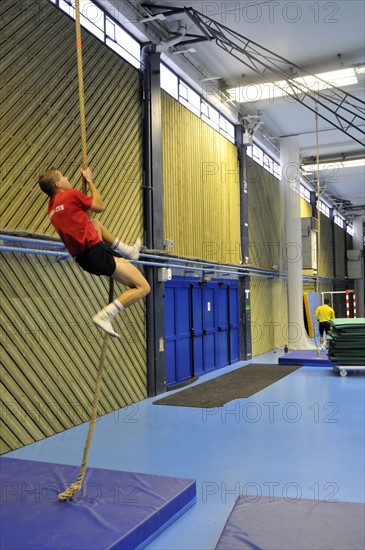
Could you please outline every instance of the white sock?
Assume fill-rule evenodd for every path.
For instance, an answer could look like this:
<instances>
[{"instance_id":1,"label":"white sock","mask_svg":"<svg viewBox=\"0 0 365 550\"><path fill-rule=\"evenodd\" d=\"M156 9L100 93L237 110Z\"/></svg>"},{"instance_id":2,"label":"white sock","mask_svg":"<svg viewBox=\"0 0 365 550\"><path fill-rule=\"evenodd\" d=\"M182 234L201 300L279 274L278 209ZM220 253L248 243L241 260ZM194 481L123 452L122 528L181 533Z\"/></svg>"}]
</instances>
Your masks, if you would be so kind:
<instances>
[{"instance_id":1,"label":"white sock","mask_svg":"<svg viewBox=\"0 0 365 550\"><path fill-rule=\"evenodd\" d=\"M105 315L109 317L111 319L118 313L124 309L124 306L116 299L111 303L106 306L100 311L98 315Z\"/></svg>"},{"instance_id":2,"label":"white sock","mask_svg":"<svg viewBox=\"0 0 365 550\"><path fill-rule=\"evenodd\" d=\"M112 245L112 249L117 251L121 256L126 257L130 259L138 260L139 256L139 252L141 245L141 239L137 238L135 245L129 245L123 242L118 239L116 239Z\"/></svg>"}]
</instances>

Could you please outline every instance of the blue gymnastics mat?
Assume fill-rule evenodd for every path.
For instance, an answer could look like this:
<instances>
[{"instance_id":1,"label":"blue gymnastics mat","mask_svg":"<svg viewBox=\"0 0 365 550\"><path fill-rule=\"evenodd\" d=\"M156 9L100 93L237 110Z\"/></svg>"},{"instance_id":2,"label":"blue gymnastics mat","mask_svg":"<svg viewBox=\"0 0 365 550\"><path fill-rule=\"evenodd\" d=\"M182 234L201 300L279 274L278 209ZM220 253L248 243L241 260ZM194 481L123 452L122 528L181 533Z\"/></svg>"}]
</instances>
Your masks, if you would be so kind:
<instances>
[{"instance_id":1,"label":"blue gymnastics mat","mask_svg":"<svg viewBox=\"0 0 365 550\"><path fill-rule=\"evenodd\" d=\"M237 501L228 519L215 550L307 550L311 549L320 550L359 550L365 548L365 504L348 502L312 500L249 496L241 496Z\"/></svg>"},{"instance_id":2,"label":"blue gymnastics mat","mask_svg":"<svg viewBox=\"0 0 365 550\"><path fill-rule=\"evenodd\" d=\"M331 367L332 365L331 361L328 359L326 350L321 350L318 356L316 350L295 350L287 353L279 358L278 363L281 364L291 365L312 366L322 366Z\"/></svg>"},{"instance_id":3,"label":"blue gymnastics mat","mask_svg":"<svg viewBox=\"0 0 365 550\"><path fill-rule=\"evenodd\" d=\"M194 480L146 474L91 468L87 469L82 488L70 501L58 502L58 493L64 491L78 476L79 468L73 466L14 459L4 457L0 459L2 497L1 502L1 548L5 550L46 550L83 550L135 550L143 548L196 502L196 485Z\"/></svg>"}]
</instances>

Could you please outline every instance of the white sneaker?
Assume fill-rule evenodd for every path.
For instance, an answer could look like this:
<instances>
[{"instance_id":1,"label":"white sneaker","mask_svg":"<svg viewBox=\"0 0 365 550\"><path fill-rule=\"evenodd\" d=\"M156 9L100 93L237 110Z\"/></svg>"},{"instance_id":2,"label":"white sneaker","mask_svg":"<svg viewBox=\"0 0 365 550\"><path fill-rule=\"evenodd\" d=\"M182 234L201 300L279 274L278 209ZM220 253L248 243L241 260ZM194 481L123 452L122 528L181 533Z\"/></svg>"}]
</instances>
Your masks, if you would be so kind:
<instances>
[{"instance_id":1,"label":"white sneaker","mask_svg":"<svg viewBox=\"0 0 365 550\"><path fill-rule=\"evenodd\" d=\"M124 243L120 243L119 247L116 250L122 257L133 260L137 261L139 259L139 255L142 244L141 238L137 238L137 239L134 245L129 245Z\"/></svg>"},{"instance_id":2,"label":"white sneaker","mask_svg":"<svg viewBox=\"0 0 365 550\"><path fill-rule=\"evenodd\" d=\"M101 329L105 331L106 333L115 338L120 338L119 334L114 331L109 317L106 315L104 315L99 312L100 313L98 313L92 317L92 321Z\"/></svg>"},{"instance_id":3,"label":"white sneaker","mask_svg":"<svg viewBox=\"0 0 365 550\"><path fill-rule=\"evenodd\" d=\"M129 255L129 259L137 261L139 258L140 251L142 244L142 240L139 238L137 238L135 243L132 247L131 245L132 250L130 254Z\"/></svg>"}]
</instances>

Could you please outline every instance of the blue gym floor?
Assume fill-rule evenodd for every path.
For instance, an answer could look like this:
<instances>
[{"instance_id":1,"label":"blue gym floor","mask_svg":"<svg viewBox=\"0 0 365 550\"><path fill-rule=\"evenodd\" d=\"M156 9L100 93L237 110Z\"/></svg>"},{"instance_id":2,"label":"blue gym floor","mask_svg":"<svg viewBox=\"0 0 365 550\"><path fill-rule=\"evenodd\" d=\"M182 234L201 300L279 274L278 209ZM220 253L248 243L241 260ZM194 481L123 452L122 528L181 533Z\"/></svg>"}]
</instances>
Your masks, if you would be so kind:
<instances>
[{"instance_id":1,"label":"blue gym floor","mask_svg":"<svg viewBox=\"0 0 365 550\"><path fill-rule=\"evenodd\" d=\"M365 502L364 464L365 406L365 377L360 374L341 377L333 373L331 367L300 367L290 375L249 398L232 401L220 409L203 410L194 408L152 405L155 398L150 398L98 419L88 463L90 467L146 473L195 479L197 486L197 503L149 545L147 549L164 550L207 550L214 549L237 498L242 495L257 495L332 501ZM3 456L45 462L80 465L88 425L85 424ZM283 351L279 350L254 358L254 362L276 363ZM197 384L245 364L240 363L201 378Z\"/></svg>"}]
</instances>

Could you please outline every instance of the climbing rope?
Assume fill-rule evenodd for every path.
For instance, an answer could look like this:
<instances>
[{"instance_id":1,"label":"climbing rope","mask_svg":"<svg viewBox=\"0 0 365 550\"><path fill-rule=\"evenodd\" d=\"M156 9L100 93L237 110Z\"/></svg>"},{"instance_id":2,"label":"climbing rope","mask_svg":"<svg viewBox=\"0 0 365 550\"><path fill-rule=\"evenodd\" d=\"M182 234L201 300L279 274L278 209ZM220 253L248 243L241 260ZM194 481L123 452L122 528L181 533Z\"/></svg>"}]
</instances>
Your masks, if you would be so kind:
<instances>
[{"instance_id":1,"label":"climbing rope","mask_svg":"<svg viewBox=\"0 0 365 550\"><path fill-rule=\"evenodd\" d=\"M85 101L84 96L83 60L82 57L82 42L80 16L80 0L75 0L76 38L77 67L78 75L79 104L80 118L81 141L82 153L81 163L84 170L87 166L87 152L86 129ZM86 195L87 190L86 183L84 180L83 185L83 191Z\"/></svg>"},{"instance_id":2,"label":"climbing rope","mask_svg":"<svg viewBox=\"0 0 365 550\"><path fill-rule=\"evenodd\" d=\"M318 109L316 106L315 112L316 134L316 163L317 167L316 171L317 175L317 216L318 220L317 227L317 268L315 288L315 311L317 307L317 304L320 305L319 296L319 278L320 260L321 256L320 251L320 242L321 244L320 235L320 180L319 157L319 140L318 117ZM317 338L316 327L315 328L315 342L317 355L319 355L320 351Z\"/></svg>"},{"instance_id":3,"label":"climbing rope","mask_svg":"<svg viewBox=\"0 0 365 550\"><path fill-rule=\"evenodd\" d=\"M63 501L70 500L81 488L83 480L85 475L88 457L97 416L97 412L99 401L100 390L103 376L104 366L109 337L107 333L104 336L102 348L97 375L93 401L92 408L92 412L87 436L82 458L82 462L77 480L76 482L72 483L68 489L58 495L58 500Z\"/></svg>"},{"instance_id":4,"label":"climbing rope","mask_svg":"<svg viewBox=\"0 0 365 550\"><path fill-rule=\"evenodd\" d=\"M70 487L58 495L58 500L63 501L70 500L81 488L83 480L85 475L88 457L92 439L97 416L97 412L99 401L100 391L104 369L106 354L108 345L109 335L105 333L103 340L101 353L97 375L93 400L91 417L88 431L83 453L82 462L77 480L69 486ZM114 282L111 277L109 280L109 302L111 302L113 298L114 288Z\"/></svg>"},{"instance_id":5,"label":"climbing rope","mask_svg":"<svg viewBox=\"0 0 365 550\"><path fill-rule=\"evenodd\" d=\"M81 489L86 470L89 452L95 426L99 401L100 391L104 369L105 361L108 345L109 335L105 333L102 346L93 399L91 417L88 431L83 453L82 462L77 480L73 483L63 492L58 495L58 499L61 501L69 500ZM80 117L82 152L82 163L83 169L87 167L86 127L84 97L81 33L80 17L79 0L76 0L75 4L76 16L76 35L77 57L79 92ZM111 277L109 280L109 302L113 301L114 282ZM83 190L86 194L86 183L84 180L84 188Z\"/></svg>"}]
</instances>

